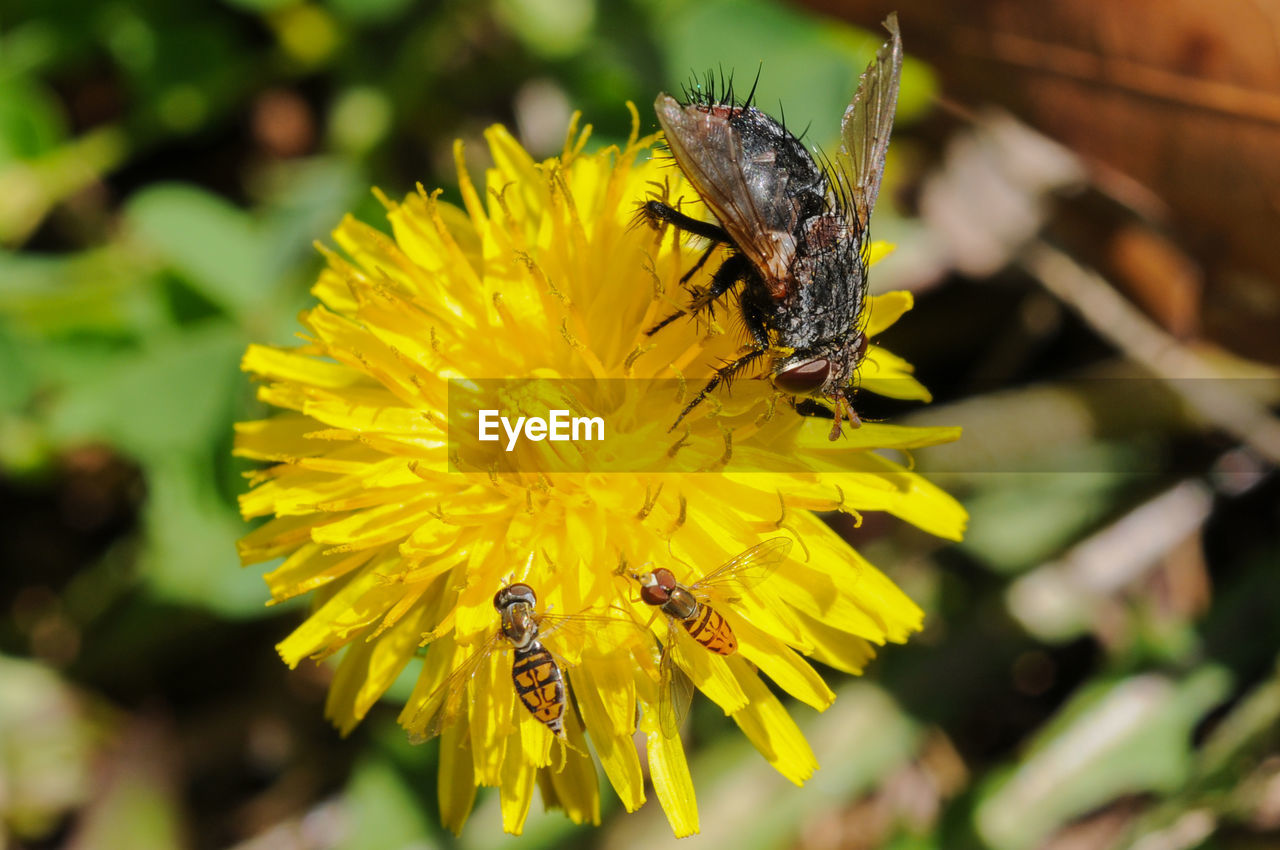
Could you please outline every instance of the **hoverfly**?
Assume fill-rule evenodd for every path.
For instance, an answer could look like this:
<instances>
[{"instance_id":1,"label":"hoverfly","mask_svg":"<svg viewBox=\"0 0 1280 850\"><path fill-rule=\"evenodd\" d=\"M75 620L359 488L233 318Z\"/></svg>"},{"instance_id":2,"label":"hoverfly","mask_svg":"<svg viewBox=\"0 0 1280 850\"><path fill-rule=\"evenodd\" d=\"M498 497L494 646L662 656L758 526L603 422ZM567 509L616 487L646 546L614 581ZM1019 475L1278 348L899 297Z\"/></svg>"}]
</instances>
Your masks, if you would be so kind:
<instances>
[{"instance_id":1,"label":"hoverfly","mask_svg":"<svg viewBox=\"0 0 1280 850\"><path fill-rule=\"evenodd\" d=\"M463 710L468 683L485 660L505 641L513 649L512 682L520 703L558 738L564 739L564 715L566 708L566 684L562 663L542 644L545 638L566 625L635 625L628 621L580 614L565 616L536 613L537 597L532 587L523 583L513 583L502 588L494 595L493 603L500 616L500 627L456 669L426 700L413 725L421 721L423 714L432 715L419 739L425 741L441 733Z\"/></svg>"},{"instance_id":2,"label":"hoverfly","mask_svg":"<svg viewBox=\"0 0 1280 850\"><path fill-rule=\"evenodd\" d=\"M669 569L659 568L643 574L630 574L640 585L641 601L660 610L667 617L668 635L663 647L659 668L659 719L664 734L668 737L678 734L678 728L692 696L693 684L677 663L678 646L676 629L677 623L699 644L709 651L726 657L737 651L737 640L727 620L709 601L709 591L715 588L748 588L767 578L788 555L792 546L791 540L780 537L765 541L739 554L697 581L687 585L680 583Z\"/></svg>"},{"instance_id":3,"label":"hoverfly","mask_svg":"<svg viewBox=\"0 0 1280 850\"><path fill-rule=\"evenodd\" d=\"M839 437L842 419L855 428L861 423L851 404L855 372L868 347L861 326L867 283L868 222L878 194L896 107L903 54L896 13L883 22L890 35L866 69L842 120L842 141L835 159L824 171L801 142L774 119L752 106L754 87L744 102L735 103L731 85L717 97L714 85L690 90L685 104L665 93L657 97L654 108L675 162L719 223L698 221L656 198L645 203L640 212L655 228L667 223L710 241L707 251L681 282L686 283L719 244L732 249L706 289L696 291L688 309L668 317L649 330L650 336L680 316L711 309L715 300L742 284L737 304L751 338L743 354L720 368L682 412L676 424L715 389L764 356L770 357L773 385L792 396L823 397L835 410L831 439Z\"/></svg>"}]
</instances>

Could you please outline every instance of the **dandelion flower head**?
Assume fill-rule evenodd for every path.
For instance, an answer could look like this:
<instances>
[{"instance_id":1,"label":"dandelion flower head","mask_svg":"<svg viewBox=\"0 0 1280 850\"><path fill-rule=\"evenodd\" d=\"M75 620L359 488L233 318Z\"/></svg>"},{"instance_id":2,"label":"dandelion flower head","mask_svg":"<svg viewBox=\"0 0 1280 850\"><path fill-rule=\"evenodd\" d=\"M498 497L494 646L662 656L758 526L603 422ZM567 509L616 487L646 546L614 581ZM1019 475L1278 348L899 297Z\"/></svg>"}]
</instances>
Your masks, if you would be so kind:
<instances>
[{"instance_id":1,"label":"dandelion flower head","mask_svg":"<svg viewBox=\"0 0 1280 850\"><path fill-rule=\"evenodd\" d=\"M813 709L824 710L835 696L807 658L848 673L859 673L880 644L904 641L921 627L922 611L822 521L821 512L885 511L939 536L959 538L966 515L946 493L873 449L910 449L956 438L957 429L905 427L869 422L831 443L827 419L803 416L765 380L743 379L698 407L671 430L690 393L743 344L726 309L708 322L678 321L651 337L644 332L688 298L679 282L703 250L674 231L634 226L636 208L660 186L674 204L698 205L678 171L651 156L656 137L639 138L635 109L628 144L585 153L590 128L571 127L561 156L537 163L502 126L485 133L493 162L480 188L469 177L460 143L455 147L462 206L421 190L387 206L392 236L347 217L338 228L297 348L250 346L242 366L259 380L259 398L282 412L237 426L236 454L265 463L240 501L244 517L270 517L239 544L244 564L284 559L266 578L274 602L310 593L310 615L277 648L288 665L337 655L326 711L341 731L351 731L410 664L419 672L399 720L414 736L439 731L440 809L444 825L460 831L481 785L498 787L504 829L519 834L535 791L576 822L600 822L598 765L628 812L645 804L646 775L677 836L698 831L694 789L681 739L659 729L660 654L669 634L619 565L654 563L691 582L753 545L781 536L795 542L785 562L747 593L710 597L738 639L733 655L684 650L677 661L703 698L720 707L782 776L801 785L819 765L787 709L761 677ZM531 377L622 384L579 402L631 427L620 446L527 442L512 451L450 431L449 394L470 381ZM564 664L567 695L562 742L518 702L509 648L498 640L494 593L515 580L535 589L540 610L632 621L630 627L548 630L546 644ZM860 368L861 391L928 399L907 363L872 343ZM458 713L434 730L431 705L454 672L475 657ZM912 306L906 292L870 297L865 332L872 338ZM711 273L704 267L689 284L705 286ZM521 406L515 391L497 403Z\"/></svg>"}]
</instances>

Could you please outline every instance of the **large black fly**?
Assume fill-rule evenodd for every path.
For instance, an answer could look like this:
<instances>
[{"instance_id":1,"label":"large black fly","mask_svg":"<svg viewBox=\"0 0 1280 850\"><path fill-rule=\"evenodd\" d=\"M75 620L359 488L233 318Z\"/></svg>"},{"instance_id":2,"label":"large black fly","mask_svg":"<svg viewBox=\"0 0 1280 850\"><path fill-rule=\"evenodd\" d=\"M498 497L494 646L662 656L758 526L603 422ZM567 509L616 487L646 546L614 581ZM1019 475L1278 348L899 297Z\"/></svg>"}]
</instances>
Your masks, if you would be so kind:
<instances>
[{"instance_id":1,"label":"large black fly","mask_svg":"<svg viewBox=\"0 0 1280 850\"><path fill-rule=\"evenodd\" d=\"M825 398L835 412L830 439L838 438L844 419L856 428L860 421L851 404L855 371L868 346L860 325L865 300L867 228L877 198L896 106L903 51L895 13L883 22L890 35L862 75L859 86L843 116L842 141L833 163L824 171L803 144L779 123L746 101L736 104L731 93L691 92L685 104L664 93L655 100L655 110L676 163L720 224L695 220L659 199L646 201L641 213L656 227L666 223L732 249L706 289L695 292L690 307L667 318L648 331L651 335L682 315L709 310L716 299L742 285L737 301L752 341L738 358L724 365L681 413L681 419L720 385L762 358L770 359L773 383L790 395Z\"/></svg>"}]
</instances>

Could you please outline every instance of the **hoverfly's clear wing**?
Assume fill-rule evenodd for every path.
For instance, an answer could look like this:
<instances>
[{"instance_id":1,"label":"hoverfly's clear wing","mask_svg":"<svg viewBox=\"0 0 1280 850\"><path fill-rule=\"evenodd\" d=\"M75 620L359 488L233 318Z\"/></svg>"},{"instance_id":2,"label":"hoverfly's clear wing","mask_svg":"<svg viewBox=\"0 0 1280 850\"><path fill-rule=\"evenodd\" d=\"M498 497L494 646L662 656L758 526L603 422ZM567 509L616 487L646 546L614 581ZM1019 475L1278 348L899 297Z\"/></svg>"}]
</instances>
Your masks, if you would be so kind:
<instances>
[{"instance_id":1,"label":"hoverfly's clear wing","mask_svg":"<svg viewBox=\"0 0 1280 850\"><path fill-rule=\"evenodd\" d=\"M775 157L749 154L743 130L755 121L766 120L748 107L684 105L665 93L658 96L654 106L668 146L677 163L701 198L705 201L739 250L753 263L776 298L785 295L796 248L794 234L798 213L788 184L793 176L786 168L778 167Z\"/></svg>"},{"instance_id":2,"label":"hoverfly's clear wing","mask_svg":"<svg viewBox=\"0 0 1280 850\"><path fill-rule=\"evenodd\" d=\"M415 718L415 723L425 716L430 717L420 738L415 738L415 742L424 742L437 736L461 714L467 701L466 696L468 684L481 665L505 638L500 631L496 631L441 683L426 700Z\"/></svg>"},{"instance_id":3,"label":"hoverfly's clear wing","mask_svg":"<svg viewBox=\"0 0 1280 850\"><path fill-rule=\"evenodd\" d=\"M658 711L660 728L664 737L671 738L678 736L680 727L692 701L694 685L679 663L678 634L674 621L669 621L668 638L663 648L659 666L659 700Z\"/></svg>"},{"instance_id":4,"label":"hoverfly's clear wing","mask_svg":"<svg viewBox=\"0 0 1280 850\"><path fill-rule=\"evenodd\" d=\"M545 613L538 616L538 637L545 645L548 638L555 637L557 643L568 643L583 647L589 641L600 644L602 635L604 643L615 644L624 641L629 633L643 633L648 631L620 608L610 608L605 611L616 611L616 616L589 610L569 615Z\"/></svg>"},{"instance_id":5,"label":"hoverfly's clear wing","mask_svg":"<svg viewBox=\"0 0 1280 850\"><path fill-rule=\"evenodd\" d=\"M842 140L837 159L837 176L844 201L852 207L846 211L850 224L859 235L865 232L877 199L896 110L903 54L896 13L891 13L883 23L891 36L878 50L876 56L861 76L859 87L844 114L842 125Z\"/></svg>"},{"instance_id":6,"label":"hoverfly's clear wing","mask_svg":"<svg viewBox=\"0 0 1280 850\"><path fill-rule=\"evenodd\" d=\"M792 547L792 541L785 537L772 538L746 550L715 569L689 587L692 592L715 586L735 586L739 588L750 587L762 581L772 574L788 555Z\"/></svg>"}]
</instances>

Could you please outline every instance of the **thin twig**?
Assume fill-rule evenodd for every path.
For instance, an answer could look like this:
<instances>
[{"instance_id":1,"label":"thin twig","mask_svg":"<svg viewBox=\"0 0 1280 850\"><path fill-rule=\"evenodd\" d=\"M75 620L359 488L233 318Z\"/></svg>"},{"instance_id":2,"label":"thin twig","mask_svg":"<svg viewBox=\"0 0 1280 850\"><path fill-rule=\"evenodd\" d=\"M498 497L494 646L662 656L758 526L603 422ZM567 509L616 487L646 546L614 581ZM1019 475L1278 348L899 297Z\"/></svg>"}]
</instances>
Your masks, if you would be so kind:
<instances>
[{"instance_id":1,"label":"thin twig","mask_svg":"<svg viewBox=\"0 0 1280 850\"><path fill-rule=\"evenodd\" d=\"M1226 377L1208 361L1167 334L1127 301L1100 275L1080 265L1067 255L1039 240L1031 244L1021 255L1021 264L1048 290L1078 313L1100 334L1136 362L1164 381L1197 413L1274 464L1280 466L1280 422L1262 405L1247 396L1232 389Z\"/></svg>"}]
</instances>

